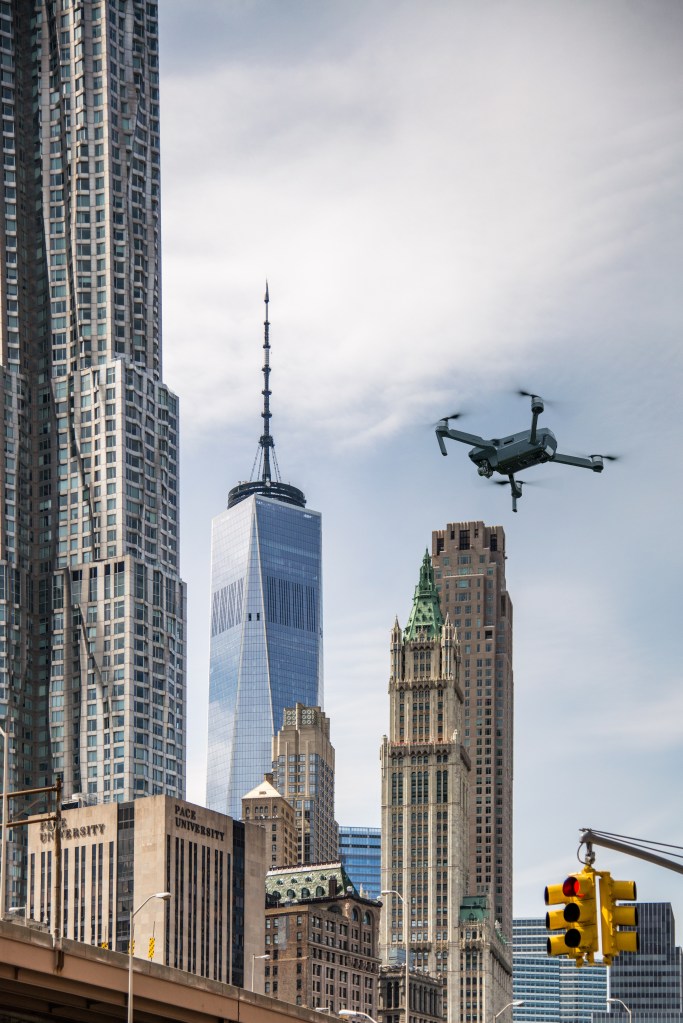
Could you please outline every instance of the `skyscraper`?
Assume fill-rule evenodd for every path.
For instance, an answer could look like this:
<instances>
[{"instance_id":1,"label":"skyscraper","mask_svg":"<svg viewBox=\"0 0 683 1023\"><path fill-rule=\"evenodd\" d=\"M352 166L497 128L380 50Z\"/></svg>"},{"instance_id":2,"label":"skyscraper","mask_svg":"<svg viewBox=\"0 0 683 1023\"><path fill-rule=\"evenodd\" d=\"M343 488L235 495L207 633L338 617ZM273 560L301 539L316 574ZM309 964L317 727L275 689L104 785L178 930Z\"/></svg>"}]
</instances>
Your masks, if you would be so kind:
<instances>
[{"instance_id":1,"label":"skyscraper","mask_svg":"<svg viewBox=\"0 0 683 1023\"><path fill-rule=\"evenodd\" d=\"M673 909L670 903L647 903L637 902L639 951L635 953L622 953L615 958L610 968L610 995L612 999L608 1013L603 1010L593 1017L595 1023L651 1023L683 1023L683 950L676 945Z\"/></svg>"},{"instance_id":2,"label":"skyscraper","mask_svg":"<svg viewBox=\"0 0 683 1023\"><path fill-rule=\"evenodd\" d=\"M605 1011L607 992L607 968L598 964L577 970L574 960L567 957L549 957L546 949L548 936L544 918L523 918L513 920L513 998L524 1003L514 1007L514 1023L592 1023L596 1013Z\"/></svg>"},{"instance_id":3,"label":"skyscraper","mask_svg":"<svg viewBox=\"0 0 683 1023\"><path fill-rule=\"evenodd\" d=\"M371 898L379 898L381 889L381 828L347 826L339 826L339 856L344 867L356 887Z\"/></svg>"},{"instance_id":4,"label":"skyscraper","mask_svg":"<svg viewBox=\"0 0 683 1023\"><path fill-rule=\"evenodd\" d=\"M425 553L409 619L403 632L396 620L391 634L390 735L384 737L380 754L382 778L382 888L386 894L381 926L381 951L385 962L395 958L397 949L407 950L415 966L445 980L448 1023L484 1023L511 998L511 956L486 895L468 895L470 787L470 758L462 743L464 694L460 683L461 661L460 644L449 616L443 617L429 553Z\"/></svg>"},{"instance_id":5,"label":"skyscraper","mask_svg":"<svg viewBox=\"0 0 683 1023\"><path fill-rule=\"evenodd\" d=\"M512 831L513 731L512 605L505 585L505 535L502 527L490 527L475 521L451 523L432 534L432 560L441 608L457 631L461 650L461 684L464 697L463 714L463 745L472 761L469 820L469 875L472 894L487 895L503 934L509 943L512 937Z\"/></svg>"},{"instance_id":6,"label":"skyscraper","mask_svg":"<svg viewBox=\"0 0 683 1023\"><path fill-rule=\"evenodd\" d=\"M295 809L298 835L298 864L330 862L338 857L338 827L334 817L334 796L335 752L330 740L330 720L319 707L308 707L298 704L293 708L285 708L282 727L273 738L273 784Z\"/></svg>"},{"instance_id":7,"label":"skyscraper","mask_svg":"<svg viewBox=\"0 0 683 1023\"><path fill-rule=\"evenodd\" d=\"M1 4L4 211L0 231L3 258L0 346L4 455L0 469L0 644L0 717L11 736L9 789L51 784L59 771L66 794L83 793L92 800L128 800L144 794L185 794L185 588L178 575L178 401L161 380L160 298L158 29L156 4L141 0L54 3L37 0Z\"/></svg>"},{"instance_id":8,"label":"skyscraper","mask_svg":"<svg viewBox=\"0 0 683 1023\"><path fill-rule=\"evenodd\" d=\"M323 705L322 646L321 515L307 509L304 493L280 480L270 428L269 295L266 287L264 335L264 427L260 442L260 478L237 484L229 493L227 510L213 519L211 561L211 625L207 784L207 805L212 808L239 818L242 796L255 787L272 766L272 737L282 725L284 710L299 703L312 707Z\"/></svg>"}]
</instances>

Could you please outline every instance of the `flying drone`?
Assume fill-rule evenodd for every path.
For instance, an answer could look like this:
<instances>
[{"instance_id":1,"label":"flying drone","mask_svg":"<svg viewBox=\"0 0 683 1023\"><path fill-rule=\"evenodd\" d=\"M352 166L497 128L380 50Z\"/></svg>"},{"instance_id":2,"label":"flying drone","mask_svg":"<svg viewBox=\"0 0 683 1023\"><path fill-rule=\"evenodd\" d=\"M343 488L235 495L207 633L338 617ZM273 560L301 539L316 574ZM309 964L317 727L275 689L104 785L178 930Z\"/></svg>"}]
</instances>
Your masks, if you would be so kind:
<instances>
[{"instance_id":1,"label":"flying drone","mask_svg":"<svg viewBox=\"0 0 683 1023\"><path fill-rule=\"evenodd\" d=\"M584 457L563 454L557 451L557 439L550 429L538 426L538 419L545 406L542 398L529 392L521 391L517 393L530 398L532 417L530 429L506 437L487 439L449 427L449 421L460 417L461 413L454 413L441 419L436 425L435 432L442 455L448 455L444 441L446 437L462 443L474 445L468 454L470 459L477 465L479 475L489 479L496 472L508 479L495 482L510 486L513 512L517 512L517 502L522 496L522 488L525 481L515 479L515 474L530 467L548 462L553 462L590 469L598 474L604 470L604 460L615 461L617 456L596 454Z\"/></svg>"}]
</instances>

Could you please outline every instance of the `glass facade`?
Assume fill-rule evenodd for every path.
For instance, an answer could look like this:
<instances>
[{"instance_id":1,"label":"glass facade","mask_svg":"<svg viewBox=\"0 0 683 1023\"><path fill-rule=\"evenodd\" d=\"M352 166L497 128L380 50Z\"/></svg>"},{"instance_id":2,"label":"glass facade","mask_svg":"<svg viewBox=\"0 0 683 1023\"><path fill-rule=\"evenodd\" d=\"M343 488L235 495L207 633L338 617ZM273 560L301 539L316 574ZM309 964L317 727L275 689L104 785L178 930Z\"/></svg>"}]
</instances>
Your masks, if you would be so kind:
<instances>
[{"instance_id":1,"label":"glass facade","mask_svg":"<svg viewBox=\"0 0 683 1023\"><path fill-rule=\"evenodd\" d=\"M675 945L675 924L671 903L637 903L638 917L639 953L621 953L614 961L610 969L610 995L624 1003L631 1012L633 1020L650 1023L683 1023L683 950ZM623 1005L610 1002L610 1012L594 1016L593 1023L626 1023L627 1015Z\"/></svg>"},{"instance_id":2,"label":"glass facade","mask_svg":"<svg viewBox=\"0 0 683 1023\"><path fill-rule=\"evenodd\" d=\"M339 826L339 856L346 871L356 887L370 898L376 899L380 897L381 885L381 828L348 827Z\"/></svg>"},{"instance_id":3,"label":"glass facade","mask_svg":"<svg viewBox=\"0 0 683 1023\"><path fill-rule=\"evenodd\" d=\"M524 1002L523 1006L515 1006L513 1010L513 1023L591 1023L595 1013L605 1011L607 994L607 967L598 965L577 969L574 961L564 957L547 957L547 933L544 919L513 919L513 998Z\"/></svg>"},{"instance_id":4,"label":"glass facade","mask_svg":"<svg viewBox=\"0 0 683 1023\"><path fill-rule=\"evenodd\" d=\"M271 769L273 735L282 727L285 708L297 705L323 706L322 643L321 520L319 513L256 494L231 506L212 521L211 625L207 783L207 807L240 818L242 796L255 787Z\"/></svg>"}]
</instances>

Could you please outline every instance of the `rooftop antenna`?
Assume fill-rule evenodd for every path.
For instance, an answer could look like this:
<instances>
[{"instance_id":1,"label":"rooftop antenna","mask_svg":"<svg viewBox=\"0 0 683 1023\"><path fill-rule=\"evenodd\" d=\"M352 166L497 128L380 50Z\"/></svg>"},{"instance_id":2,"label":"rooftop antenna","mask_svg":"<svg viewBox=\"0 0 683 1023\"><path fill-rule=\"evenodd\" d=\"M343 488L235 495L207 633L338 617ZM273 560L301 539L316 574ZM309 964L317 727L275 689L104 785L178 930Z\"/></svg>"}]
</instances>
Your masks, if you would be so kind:
<instances>
[{"instance_id":1,"label":"rooftop antenna","mask_svg":"<svg viewBox=\"0 0 683 1023\"><path fill-rule=\"evenodd\" d=\"M262 482L268 487L271 482L270 450L274 448L274 440L270 432L270 421L271 417L270 402L271 391L269 386L270 370L269 357L270 353L269 330L270 325L268 309L269 303L269 293L268 282L266 279L266 288L264 300L265 306L264 337L263 349L265 354L263 367L264 383L264 388L262 392L264 399L264 406L261 414L264 422L264 431L259 440L262 451Z\"/></svg>"},{"instance_id":2,"label":"rooftop antenna","mask_svg":"<svg viewBox=\"0 0 683 1023\"><path fill-rule=\"evenodd\" d=\"M261 414L263 421L263 431L260 437L249 481L240 483L231 489L228 496L228 509L251 496L259 495L300 507L305 507L306 501L303 492L290 484L282 482L276 455L274 440L270 428L271 413L270 408L270 398L272 393L270 387L269 292L269 287L267 279L264 300L265 305L264 338L263 344L264 354L263 370L264 386L262 391L263 399L263 410Z\"/></svg>"}]
</instances>

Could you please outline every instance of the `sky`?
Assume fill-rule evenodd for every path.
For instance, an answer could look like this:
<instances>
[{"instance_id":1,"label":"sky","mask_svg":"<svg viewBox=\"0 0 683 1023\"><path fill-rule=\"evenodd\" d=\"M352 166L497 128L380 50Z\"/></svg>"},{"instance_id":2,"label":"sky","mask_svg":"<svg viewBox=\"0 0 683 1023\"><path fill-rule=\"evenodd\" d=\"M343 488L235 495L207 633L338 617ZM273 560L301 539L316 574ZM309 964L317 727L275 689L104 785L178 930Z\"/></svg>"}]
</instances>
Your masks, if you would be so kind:
<instances>
[{"instance_id":1,"label":"sky","mask_svg":"<svg viewBox=\"0 0 683 1023\"><path fill-rule=\"evenodd\" d=\"M680 538L683 344L683 7L675 0L483 0L476 2L357 0L162 0L161 25L163 305L164 378L181 401L181 572L188 585L188 799L204 802L208 690L210 526L234 484L250 477L261 429L263 302L266 278L270 285L272 427L282 479L301 488L323 518L325 703L336 753L336 808L340 824L380 826L379 746L388 725L389 634L396 615L405 625L430 532L459 520L481 520L506 530L508 588L514 607L515 735L515 916L543 916L543 889L577 868L578 833L583 826L683 846L677 791L683 766L683 692L679 644L683 547ZM531 414L519 388L541 394L548 403L543 418L566 453L620 455L601 475L558 465L533 468L516 516L506 490L478 477L463 445L450 444L447 460L439 454L432 425L454 409L467 413L461 428L487 437L526 429ZM596 867L636 881L641 901L671 901L683 929L683 890L679 876L606 850L597 850Z\"/></svg>"}]
</instances>

